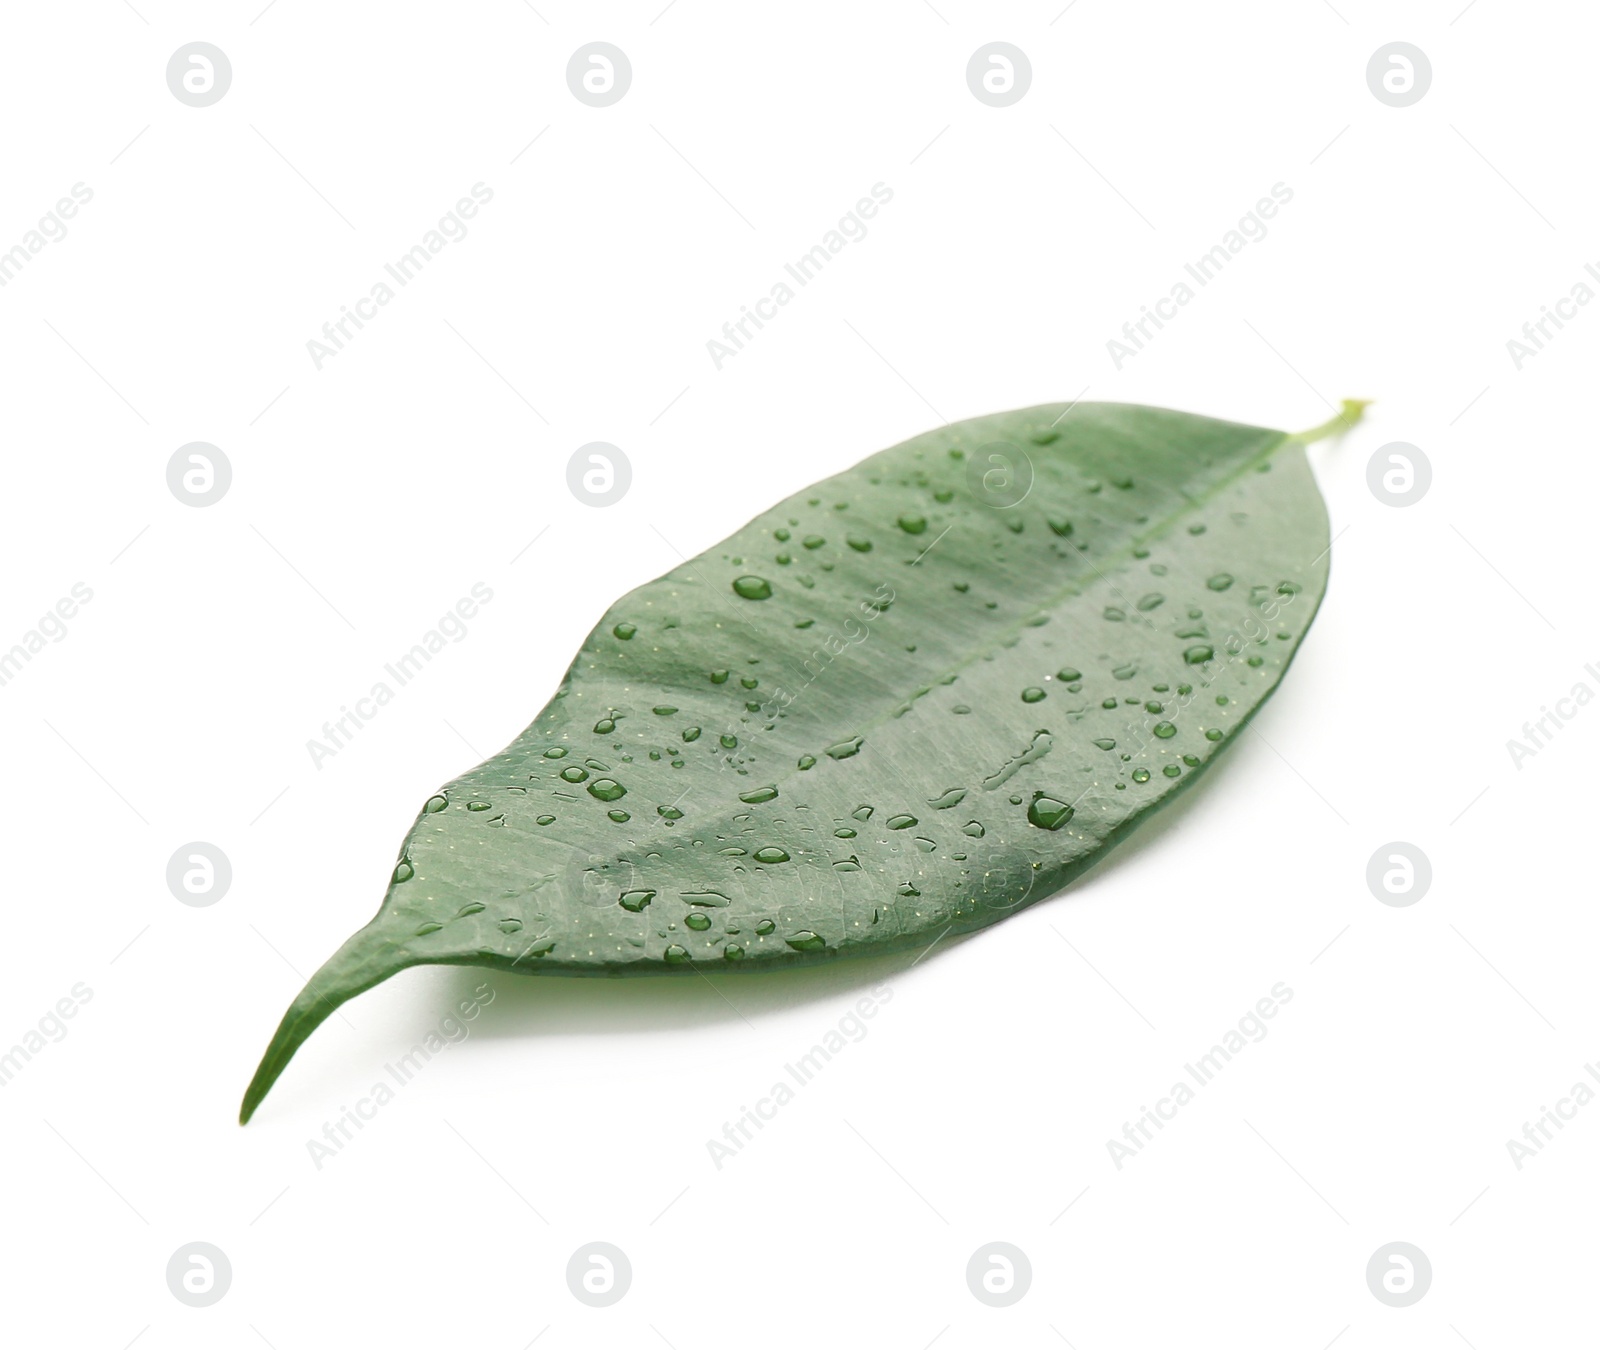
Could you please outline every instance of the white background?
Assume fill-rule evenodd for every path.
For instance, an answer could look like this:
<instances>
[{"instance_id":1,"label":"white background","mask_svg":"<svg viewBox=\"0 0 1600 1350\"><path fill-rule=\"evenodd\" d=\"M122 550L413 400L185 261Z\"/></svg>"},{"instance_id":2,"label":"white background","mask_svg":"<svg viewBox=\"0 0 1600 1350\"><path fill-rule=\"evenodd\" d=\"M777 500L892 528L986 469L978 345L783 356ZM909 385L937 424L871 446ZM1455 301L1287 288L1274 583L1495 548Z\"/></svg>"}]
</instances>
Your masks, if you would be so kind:
<instances>
[{"instance_id":1,"label":"white background","mask_svg":"<svg viewBox=\"0 0 1600 1350\"><path fill-rule=\"evenodd\" d=\"M94 199L0 291L6 491L0 645L8 648L79 581L94 598L0 693L6 891L0 1044L18 1042L78 982L93 997L0 1093L6 1171L0 1320L14 1345L153 1346L750 1346L1419 1346L1573 1344L1590 1333L1598 1104L1518 1170L1505 1146L1597 1058L1591 706L1519 769L1506 743L1600 663L1587 578L1596 471L1592 381L1600 315L1585 310L1519 372L1505 343L1579 281L1596 253L1594 14L1576 3L1338 0L740 5L706 0L311 6L90 0L7 8L0 58L0 249L12 247L79 181ZM351 1004L310 1041L248 1129L234 1124L239 1094L300 980L371 914L415 804L530 721L606 604L810 481L943 420L1083 395L1299 429L1347 394L1379 399L1358 432L1312 452L1337 535L1328 598L1284 688L1204 787L1074 889L925 960L745 979L576 982L495 979L495 1003L333 1159L315 1167L306 1145L479 981L471 972L413 971ZM305 744L478 581L494 591L468 633L320 770ZM895 195L858 241L719 372L704 345L880 181ZM495 194L461 238L319 372L305 345L479 181ZM1105 344L1281 181L1294 201L1146 350L1117 370ZM1106 1145L1278 981L1295 991L1271 1027L1120 1171ZM869 1030L720 1171L705 1146L877 983L891 991ZM567 492L567 457L593 439L622 446L635 474L624 501L596 511ZM592 39L624 49L634 81L619 104L594 110L568 92L566 60ZM228 854L233 887L211 908L180 906L164 881L169 856L194 839ZM997 39L1029 54L1033 85L1014 107L987 108L966 87L968 56ZM197 39L230 55L232 88L208 109L180 104L164 81L168 56ZM1395 39L1429 54L1433 86L1412 108L1388 108L1367 89L1367 58ZM234 483L217 506L181 505L164 479L174 449L199 439L226 451ZM1435 875L1421 903L1392 909L1367 889L1367 859L1392 839L1421 847ZM1367 1289L1368 1257L1396 1239L1428 1253L1433 1284L1414 1307L1388 1308ZM167 1258L191 1240L220 1246L234 1271L222 1301L194 1310L168 1292ZM1395 439L1421 447L1434 469L1424 500L1396 510L1368 491L1368 458ZM608 1310L571 1296L566 1260L591 1239L627 1252L633 1286ZM993 1239L1028 1253L1033 1286L1005 1310L968 1292L967 1259Z\"/></svg>"}]
</instances>

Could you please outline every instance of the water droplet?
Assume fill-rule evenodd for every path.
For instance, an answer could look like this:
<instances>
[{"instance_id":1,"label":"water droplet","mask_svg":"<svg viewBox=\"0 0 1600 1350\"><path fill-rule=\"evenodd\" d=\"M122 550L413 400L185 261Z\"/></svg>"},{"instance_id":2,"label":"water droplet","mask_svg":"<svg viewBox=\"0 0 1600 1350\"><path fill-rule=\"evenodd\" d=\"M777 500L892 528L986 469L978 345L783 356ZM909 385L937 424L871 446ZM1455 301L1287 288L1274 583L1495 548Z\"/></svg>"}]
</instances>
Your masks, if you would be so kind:
<instances>
[{"instance_id":1,"label":"water droplet","mask_svg":"<svg viewBox=\"0 0 1600 1350\"><path fill-rule=\"evenodd\" d=\"M787 945L798 951L815 951L825 949L826 945L824 939L815 933L808 930L802 930L785 939Z\"/></svg>"},{"instance_id":2,"label":"water droplet","mask_svg":"<svg viewBox=\"0 0 1600 1350\"><path fill-rule=\"evenodd\" d=\"M1056 678L1061 681L1069 684L1081 680L1083 676L1077 669L1070 667L1064 667L1056 673Z\"/></svg>"},{"instance_id":3,"label":"water droplet","mask_svg":"<svg viewBox=\"0 0 1600 1350\"><path fill-rule=\"evenodd\" d=\"M729 671L725 669L722 669L709 672L709 679L711 683L720 685L726 682L729 677Z\"/></svg>"},{"instance_id":4,"label":"water droplet","mask_svg":"<svg viewBox=\"0 0 1600 1350\"><path fill-rule=\"evenodd\" d=\"M920 515L907 513L900 516L897 523L902 530L909 534L918 535L924 533L927 527L926 518Z\"/></svg>"},{"instance_id":5,"label":"water droplet","mask_svg":"<svg viewBox=\"0 0 1600 1350\"><path fill-rule=\"evenodd\" d=\"M737 961L743 959L745 953L742 947L735 945L729 945L724 950L723 955L725 960L732 961Z\"/></svg>"},{"instance_id":6,"label":"water droplet","mask_svg":"<svg viewBox=\"0 0 1600 1350\"><path fill-rule=\"evenodd\" d=\"M455 917L458 918L469 917L478 913L483 912L486 907L484 904L477 902L470 902L460 909Z\"/></svg>"},{"instance_id":7,"label":"water droplet","mask_svg":"<svg viewBox=\"0 0 1600 1350\"><path fill-rule=\"evenodd\" d=\"M769 935L775 930L775 922L769 919L762 919L757 925L755 930L758 935L763 936Z\"/></svg>"},{"instance_id":8,"label":"water droplet","mask_svg":"<svg viewBox=\"0 0 1600 1350\"><path fill-rule=\"evenodd\" d=\"M1145 711L1153 715L1158 715L1163 712L1163 705L1159 702L1153 700L1145 702L1144 707Z\"/></svg>"},{"instance_id":9,"label":"water droplet","mask_svg":"<svg viewBox=\"0 0 1600 1350\"><path fill-rule=\"evenodd\" d=\"M687 916L684 921L687 928L696 931L707 931L711 926L711 921L709 917L700 913L694 913Z\"/></svg>"},{"instance_id":10,"label":"water droplet","mask_svg":"<svg viewBox=\"0 0 1600 1350\"><path fill-rule=\"evenodd\" d=\"M691 743L699 739L701 732L701 728L696 726L684 729L682 733L682 739L686 742Z\"/></svg>"},{"instance_id":11,"label":"water droplet","mask_svg":"<svg viewBox=\"0 0 1600 1350\"><path fill-rule=\"evenodd\" d=\"M428 799L424 808L427 813L436 813L445 809L448 804L447 798L442 795L436 794Z\"/></svg>"},{"instance_id":12,"label":"water droplet","mask_svg":"<svg viewBox=\"0 0 1600 1350\"><path fill-rule=\"evenodd\" d=\"M1201 762L1197 755L1190 754L1184 754L1182 757L1184 764L1192 768L1196 768L1200 766Z\"/></svg>"},{"instance_id":13,"label":"water droplet","mask_svg":"<svg viewBox=\"0 0 1600 1350\"><path fill-rule=\"evenodd\" d=\"M618 809L613 809L607 812L608 818L617 823L625 823L631 819L630 813L624 810Z\"/></svg>"},{"instance_id":14,"label":"water droplet","mask_svg":"<svg viewBox=\"0 0 1600 1350\"><path fill-rule=\"evenodd\" d=\"M1206 730L1204 734L1208 741L1217 742L1222 741L1224 733L1220 729L1212 728Z\"/></svg>"},{"instance_id":15,"label":"water droplet","mask_svg":"<svg viewBox=\"0 0 1600 1350\"><path fill-rule=\"evenodd\" d=\"M435 922L428 922L421 925L416 931L416 936L425 936L442 930L443 925Z\"/></svg>"},{"instance_id":16,"label":"water droplet","mask_svg":"<svg viewBox=\"0 0 1600 1350\"><path fill-rule=\"evenodd\" d=\"M770 865L776 865L790 860L790 855L781 848L768 846L757 850L754 855L756 861Z\"/></svg>"},{"instance_id":17,"label":"water droplet","mask_svg":"<svg viewBox=\"0 0 1600 1350\"><path fill-rule=\"evenodd\" d=\"M816 764L816 758L810 755L802 755L797 762L797 768L801 770L808 770Z\"/></svg>"},{"instance_id":18,"label":"water droplet","mask_svg":"<svg viewBox=\"0 0 1600 1350\"><path fill-rule=\"evenodd\" d=\"M619 898L619 904L625 909L635 913L642 912L651 902L657 893L655 890L642 889L623 892Z\"/></svg>"},{"instance_id":19,"label":"water droplet","mask_svg":"<svg viewBox=\"0 0 1600 1350\"><path fill-rule=\"evenodd\" d=\"M1115 749L1116 743L1114 739L1106 738L1095 739L1093 744L1102 750L1109 751Z\"/></svg>"},{"instance_id":20,"label":"water droplet","mask_svg":"<svg viewBox=\"0 0 1600 1350\"><path fill-rule=\"evenodd\" d=\"M712 891L681 893L682 900L689 905L712 908L721 908L728 907L732 901L725 895Z\"/></svg>"},{"instance_id":21,"label":"water droplet","mask_svg":"<svg viewBox=\"0 0 1600 1350\"><path fill-rule=\"evenodd\" d=\"M658 705L652 708L653 714L659 716L670 716L675 714L679 711L676 707L668 705Z\"/></svg>"},{"instance_id":22,"label":"water droplet","mask_svg":"<svg viewBox=\"0 0 1600 1350\"><path fill-rule=\"evenodd\" d=\"M1149 769L1140 768L1133 771L1132 778L1134 782L1142 784L1148 782L1150 777Z\"/></svg>"},{"instance_id":23,"label":"water droplet","mask_svg":"<svg viewBox=\"0 0 1600 1350\"><path fill-rule=\"evenodd\" d=\"M741 597L750 600L764 600L772 596L772 588L768 581L758 576L746 575L735 579L732 584L733 591Z\"/></svg>"},{"instance_id":24,"label":"water droplet","mask_svg":"<svg viewBox=\"0 0 1600 1350\"><path fill-rule=\"evenodd\" d=\"M1206 532L1207 526L1203 523L1197 523L1188 527L1188 532L1195 537Z\"/></svg>"},{"instance_id":25,"label":"water droplet","mask_svg":"<svg viewBox=\"0 0 1600 1350\"><path fill-rule=\"evenodd\" d=\"M773 531L774 539L780 542L787 542L791 537L790 530L780 527Z\"/></svg>"},{"instance_id":26,"label":"water droplet","mask_svg":"<svg viewBox=\"0 0 1600 1350\"><path fill-rule=\"evenodd\" d=\"M616 781L603 777L588 785L587 791L598 800L606 802L616 801L626 794L626 789Z\"/></svg>"},{"instance_id":27,"label":"water droplet","mask_svg":"<svg viewBox=\"0 0 1600 1350\"><path fill-rule=\"evenodd\" d=\"M680 964L689 961L689 954L683 946L676 944L667 946L663 954L663 960L669 964Z\"/></svg>"},{"instance_id":28,"label":"water droplet","mask_svg":"<svg viewBox=\"0 0 1600 1350\"><path fill-rule=\"evenodd\" d=\"M857 837L857 831L846 827L842 827L834 831L834 837L842 839L849 839Z\"/></svg>"},{"instance_id":29,"label":"water droplet","mask_svg":"<svg viewBox=\"0 0 1600 1350\"><path fill-rule=\"evenodd\" d=\"M616 625L613 630L613 634L617 639L625 641L630 640L634 637L637 631L636 625L624 622Z\"/></svg>"},{"instance_id":30,"label":"water droplet","mask_svg":"<svg viewBox=\"0 0 1600 1350\"><path fill-rule=\"evenodd\" d=\"M554 823L556 818L552 815L545 814L537 817L537 824L544 826Z\"/></svg>"},{"instance_id":31,"label":"water droplet","mask_svg":"<svg viewBox=\"0 0 1600 1350\"><path fill-rule=\"evenodd\" d=\"M1071 805L1042 794L1037 794L1027 809L1027 818L1030 824L1042 829L1053 831L1062 827L1073 817L1074 809Z\"/></svg>"},{"instance_id":32,"label":"water droplet","mask_svg":"<svg viewBox=\"0 0 1600 1350\"><path fill-rule=\"evenodd\" d=\"M834 760L840 760L852 757L858 753L865 741L862 737L856 736L826 748L825 753Z\"/></svg>"},{"instance_id":33,"label":"water droplet","mask_svg":"<svg viewBox=\"0 0 1600 1350\"><path fill-rule=\"evenodd\" d=\"M1022 701L1030 704L1042 701L1046 696L1045 691L1038 687L1028 687L1023 690L1021 694Z\"/></svg>"},{"instance_id":34,"label":"water droplet","mask_svg":"<svg viewBox=\"0 0 1600 1350\"><path fill-rule=\"evenodd\" d=\"M1113 606L1106 606L1103 611L1103 618L1109 621L1116 622L1120 622L1124 621L1126 617L1125 612L1121 608Z\"/></svg>"},{"instance_id":35,"label":"water droplet","mask_svg":"<svg viewBox=\"0 0 1600 1350\"><path fill-rule=\"evenodd\" d=\"M1226 572L1214 575L1208 579L1207 584L1208 588L1216 592L1225 591L1234 584L1234 577Z\"/></svg>"},{"instance_id":36,"label":"water droplet","mask_svg":"<svg viewBox=\"0 0 1600 1350\"><path fill-rule=\"evenodd\" d=\"M1154 735L1162 739L1170 739L1176 734L1177 728L1170 721L1163 721L1156 724L1153 729Z\"/></svg>"},{"instance_id":37,"label":"water droplet","mask_svg":"<svg viewBox=\"0 0 1600 1350\"><path fill-rule=\"evenodd\" d=\"M1164 603L1164 595L1157 593L1150 593L1142 597L1137 603L1137 608L1144 613L1152 610Z\"/></svg>"},{"instance_id":38,"label":"water droplet","mask_svg":"<svg viewBox=\"0 0 1600 1350\"><path fill-rule=\"evenodd\" d=\"M567 748L560 746L554 746L546 749L543 753L545 758L556 759L564 758L568 753Z\"/></svg>"},{"instance_id":39,"label":"water droplet","mask_svg":"<svg viewBox=\"0 0 1600 1350\"><path fill-rule=\"evenodd\" d=\"M414 869L408 860L402 859L396 866L392 875L392 883L398 884L408 881L414 876Z\"/></svg>"},{"instance_id":40,"label":"water droplet","mask_svg":"<svg viewBox=\"0 0 1600 1350\"><path fill-rule=\"evenodd\" d=\"M1050 529L1059 537L1069 537L1073 532L1073 523L1066 519L1048 519L1047 523Z\"/></svg>"},{"instance_id":41,"label":"water droplet","mask_svg":"<svg viewBox=\"0 0 1600 1350\"><path fill-rule=\"evenodd\" d=\"M966 823L963 827L963 832L970 837L981 838L985 836L986 831L982 824L975 819Z\"/></svg>"},{"instance_id":42,"label":"water droplet","mask_svg":"<svg viewBox=\"0 0 1600 1350\"><path fill-rule=\"evenodd\" d=\"M683 812L674 806L666 805L658 805L657 809L658 815L669 821L675 821L683 818Z\"/></svg>"},{"instance_id":43,"label":"water droplet","mask_svg":"<svg viewBox=\"0 0 1600 1350\"><path fill-rule=\"evenodd\" d=\"M607 735L611 734L616 730L616 725L613 719L608 717L600 720L594 725L593 730L594 734Z\"/></svg>"},{"instance_id":44,"label":"water droplet","mask_svg":"<svg viewBox=\"0 0 1600 1350\"><path fill-rule=\"evenodd\" d=\"M467 805L468 811L477 812L485 811L490 809L490 803L482 801L470 801Z\"/></svg>"},{"instance_id":45,"label":"water droplet","mask_svg":"<svg viewBox=\"0 0 1600 1350\"><path fill-rule=\"evenodd\" d=\"M773 800L779 795L778 790L775 786L766 786L739 795L739 801L748 804L758 804Z\"/></svg>"},{"instance_id":46,"label":"water droplet","mask_svg":"<svg viewBox=\"0 0 1600 1350\"><path fill-rule=\"evenodd\" d=\"M862 553L870 552L873 546L871 541L863 537L851 535L846 537L846 543L852 550Z\"/></svg>"},{"instance_id":47,"label":"water droplet","mask_svg":"<svg viewBox=\"0 0 1600 1350\"><path fill-rule=\"evenodd\" d=\"M892 830L902 830L918 824L917 819L909 814L899 814L889 818L886 823L888 828Z\"/></svg>"},{"instance_id":48,"label":"water droplet","mask_svg":"<svg viewBox=\"0 0 1600 1350\"><path fill-rule=\"evenodd\" d=\"M942 810L950 808L960 803L966 795L966 788L949 788L936 799L929 799L928 804L936 809Z\"/></svg>"},{"instance_id":49,"label":"water droplet","mask_svg":"<svg viewBox=\"0 0 1600 1350\"><path fill-rule=\"evenodd\" d=\"M509 917L499 921L498 927L502 933L510 935L520 931L523 925L521 920Z\"/></svg>"},{"instance_id":50,"label":"water droplet","mask_svg":"<svg viewBox=\"0 0 1600 1350\"><path fill-rule=\"evenodd\" d=\"M1112 673L1117 680L1125 680L1133 678L1137 673L1137 666L1132 663L1126 663L1115 667Z\"/></svg>"},{"instance_id":51,"label":"water droplet","mask_svg":"<svg viewBox=\"0 0 1600 1350\"><path fill-rule=\"evenodd\" d=\"M1170 778L1175 778L1181 775L1181 768L1175 764L1169 764L1163 767L1163 774Z\"/></svg>"},{"instance_id":52,"label":"water droplet","mask_svg":"<svg viewBox=\"0 0 1600 1350\"><path fill-rule=\"evenodd\" d=\"M1202 664L1213 659L1214 655L1214 650L1212 646L1203 644L1189 647L1183 653L1183 658L1186 663L1192 665Z\"/></svg>"}]
</instances>

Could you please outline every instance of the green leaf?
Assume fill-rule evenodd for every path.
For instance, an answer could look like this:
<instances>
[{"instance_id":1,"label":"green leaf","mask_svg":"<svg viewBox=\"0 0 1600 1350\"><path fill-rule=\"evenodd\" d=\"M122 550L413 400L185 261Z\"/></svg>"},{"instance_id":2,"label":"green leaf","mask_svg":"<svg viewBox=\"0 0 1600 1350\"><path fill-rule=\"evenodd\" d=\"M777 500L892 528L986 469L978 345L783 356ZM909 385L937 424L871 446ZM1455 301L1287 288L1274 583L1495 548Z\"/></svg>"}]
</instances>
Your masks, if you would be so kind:
<instances>
[{"instance_id":1,"label":"green leaf","mask_svg":"<svg viewBox=\"0 0 1600 1350\"><path fill-rule=\"evenodd\" d=\"M380 912L323 966L289 1008L242 1102L246 1121L302 1042L338 1005L410 966L448 963L545 976L761 971L917 946L984 926L1061 889L1152 811L1194 782L1279 683L1325 593L1329 525L1303 446L1354 423L1364 406L1350 401L1329 424L1299 436L1157 409L1111 404L1048 405L955 423L895 446L780 503L710 550L618 601L589 636L553 700L508 748L430 796L404 840Z\"/></svg>"}]
</instances>

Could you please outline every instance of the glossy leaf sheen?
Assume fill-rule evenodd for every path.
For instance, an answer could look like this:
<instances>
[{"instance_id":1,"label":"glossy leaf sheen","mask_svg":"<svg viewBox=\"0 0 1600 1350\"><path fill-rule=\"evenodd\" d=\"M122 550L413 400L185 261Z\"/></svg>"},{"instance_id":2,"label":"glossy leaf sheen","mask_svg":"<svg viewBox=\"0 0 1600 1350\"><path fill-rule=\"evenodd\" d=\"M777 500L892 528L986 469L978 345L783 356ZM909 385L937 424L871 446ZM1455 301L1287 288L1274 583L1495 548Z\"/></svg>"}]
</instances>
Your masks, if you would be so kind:
<instances>
[{"instance_id":1,"label":"glossy leaf sheen","mask_svg":"<svg viewBox=\"0 0 1600 1350\"><path fill-rule=\"evenodd\" d=\"M243 1101L246 1120L300 1044L341 1003L411 965L477 965L519 974L604 975L766 970L927 944L995 921L1060 889L1150 812L1194 781L1278 684L1312 619L1327 584L1328 523L1300 436L1126 404L1049 405L969 420L912 438L784 501L702 555L621 599L592 631L553 700L509 747L425 802L404 842L379 914L318 972L288 1011ZM997 509L973 486L999 441L1027 453L1035 481L1020 504Z\"/></svg>"}]
</instances>

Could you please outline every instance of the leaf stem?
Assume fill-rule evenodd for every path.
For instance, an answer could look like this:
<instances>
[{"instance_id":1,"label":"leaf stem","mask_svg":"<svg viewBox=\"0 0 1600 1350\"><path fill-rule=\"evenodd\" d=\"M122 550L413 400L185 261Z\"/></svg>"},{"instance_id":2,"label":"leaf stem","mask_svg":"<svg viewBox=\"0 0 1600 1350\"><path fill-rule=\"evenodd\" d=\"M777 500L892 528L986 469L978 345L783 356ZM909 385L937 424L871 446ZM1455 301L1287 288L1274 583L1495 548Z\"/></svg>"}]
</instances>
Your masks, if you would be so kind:
<instances>
[{"instance_id":1,"label":"leaf stem","mask_svg":"<svg viewBox=\"0 0 1600 1350\"><path fill-rule=\"evenodd\" d=\"M1361 421L1364 411L1374 400L1344 399L1339 412L1327 421L1313 428L1291 435L1290 439L1303 444L1309 444L1328 437L1341 435Z\"/></svg>"}]
</instances>

